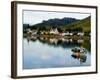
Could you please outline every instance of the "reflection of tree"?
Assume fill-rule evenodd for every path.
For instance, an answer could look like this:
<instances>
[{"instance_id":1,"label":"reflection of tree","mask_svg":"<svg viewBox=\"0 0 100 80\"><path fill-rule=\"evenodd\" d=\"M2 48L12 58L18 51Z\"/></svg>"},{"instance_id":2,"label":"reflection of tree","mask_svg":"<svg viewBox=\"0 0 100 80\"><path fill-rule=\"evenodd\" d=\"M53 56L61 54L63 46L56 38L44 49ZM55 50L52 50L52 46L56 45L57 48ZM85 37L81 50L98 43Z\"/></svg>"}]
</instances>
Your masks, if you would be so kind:
<instances>
[{"instance_id":1,"label":"reflection of tree","mask_svg":"<svg viewBox=\"0 0 100 80\"><path fill-rule=\"evenodd\" d=\"M56 47L63 47L64 48L76 46L80 46L80 43L76 43L78 42L74 40L74 41L69 40L71 39L67 39L63 40L63 38L55 39L57 38L43 38L41 39L40 37L39 41L46 44Z\"/></svg>"},{"instance_id":2,"label":"reflection of tree","mask_svg":"<svg viewBox=\"0 0 100 80\"><path fill-rule=\"evenodd\" d=\"M82 39L78 39L64 38L57 38L51 37L53 38L49 37L45 37L37 36L33 36L29 38L30 40L34 42L34 41L38 40L42 43L44 44L48 44L49 46L60 47L66 48L71 47L77 47L75 46L80 47L81 46L87 49L88 50L90 50L90 44L89 39L84 39L86 40Z\"/></svg>"},{"instance_id":3,"label":"reflection of tree","mask_svg":"<svg viewBox=\"0 0 100 80\"><path fill-rule=\"evenodd\" d=\"M91 43L89 39L85 39L84 42L83 44L82 42L82 46L88 50L89 51L91 51Z\"/></svg>"},{"instance_id":4,"label":"reflection of tree","mask_svg":"<svg viewBox=\"0 0 100 80\"><path fill-rule=\"evenodd\" d=\"M86 62L87 57L85 53L75 52L77 53L73 53L71 56L75 59L77 59L81 62L79 63L82 63Z\"/></svg>"}]
</instances>

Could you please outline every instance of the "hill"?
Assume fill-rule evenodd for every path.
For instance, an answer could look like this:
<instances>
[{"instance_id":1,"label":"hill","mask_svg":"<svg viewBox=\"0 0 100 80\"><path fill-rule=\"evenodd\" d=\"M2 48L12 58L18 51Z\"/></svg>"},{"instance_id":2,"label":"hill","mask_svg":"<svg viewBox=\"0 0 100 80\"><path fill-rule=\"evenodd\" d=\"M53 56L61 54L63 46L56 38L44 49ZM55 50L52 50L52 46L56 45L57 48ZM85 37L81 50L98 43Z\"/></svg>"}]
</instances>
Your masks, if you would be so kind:
<instances>
[{"instance_id":1,"label":"hill","mask_svg":"<svg viewBox=\"0 0 100 80\"><path fill-rule=\"evenodd\" d=\"M90 32L91 30L91 17L90 16L77 22L75 22L71 24L65 26L66 28L77 29L82 29L83 32Z\"/></svg>"},{"instance_id":2,"label":"hill","mask_svg":"<svg viewBox=\"0 0 100 80\"><path fill-rule=\"evenodd\" d=\"M27 27L31 29L34 29L40 31L45 31L43 30L48 31L52 28L58 28L59 31L81 31L86 33L90 33L91 31L91 26L90 28L91 24L91 17L90 16L86 18L81 20L73 18L65 18L67 17L60 19L56 18L54 19L50 19L46 21L41 21L43 22L30 26L28 25ZM25 24L24 23L23 26L25 30L26 28Z\"/></svg>"},{"instance_id":3,"label":"hill","mask_svg":"<svg viewBox=\"0 0 100 80\"><path fill-rule=\"evenodd\" d=\"M65 17L61 19L58 18L50 19L46 21L45 20L40 23L36 24L31 26L31 29L37 29L37 28L41 30L42 29L47 29L47 30L51 28L61 28L65 26L74 22L80 21L78 19L72 18L67 18Z\"/></svg>"}]
</instances>

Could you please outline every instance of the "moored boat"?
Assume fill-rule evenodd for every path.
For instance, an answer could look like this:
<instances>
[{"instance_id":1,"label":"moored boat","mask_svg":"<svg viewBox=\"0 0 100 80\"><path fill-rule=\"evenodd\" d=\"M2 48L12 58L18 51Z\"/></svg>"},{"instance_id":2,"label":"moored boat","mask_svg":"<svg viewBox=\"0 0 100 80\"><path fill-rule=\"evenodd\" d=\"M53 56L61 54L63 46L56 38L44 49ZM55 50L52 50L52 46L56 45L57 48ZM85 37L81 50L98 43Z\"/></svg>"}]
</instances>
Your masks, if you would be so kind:
<instances>
[{"instance_id":1,"label":"moored boat","mask_svg":"<svg viewBox=\"0 0 100 80\"><path fill-rule=\"evenodd\" d=\"M82 47L76 47L72 49L73 50L71 51L76 53L77 52L82 53L86 52L86 49Z\"/></svg>"}]
</instances>

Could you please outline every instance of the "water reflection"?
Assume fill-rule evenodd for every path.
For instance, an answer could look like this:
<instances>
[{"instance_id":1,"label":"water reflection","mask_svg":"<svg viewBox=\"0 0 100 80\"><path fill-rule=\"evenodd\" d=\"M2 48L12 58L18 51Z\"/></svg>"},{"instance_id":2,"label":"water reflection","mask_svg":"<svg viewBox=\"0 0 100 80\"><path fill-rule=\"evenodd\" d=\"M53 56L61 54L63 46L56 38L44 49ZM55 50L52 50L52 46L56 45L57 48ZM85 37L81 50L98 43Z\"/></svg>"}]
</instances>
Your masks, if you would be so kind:
<instances>
[{"instance_id":1,"label":"water reflection","mask_svg":"<svg viewBox=\"0 0 100 80\"><path fill-rule=\"evenodd\" d=\"M50 45L57 47L61 46L62 47L64 48L69 47L73 47L77 46L81 47L81 46L85 48L89 51L91 50L90 47L91 49L90 45L91 47L90 42L90 40L88 39L79 39L65 38L54 38L40 37L33 36L27 39L33 41L34 41L38 40L42 43Z\"/></svg>"},{"instance_id":2,"label":"water reflection","mask_svg":"<svg viewBox=\"0 0 100 80\"><path fill-rule=\"evenodd\" d=\"M86 66L90 66L91 60L91 53L90 55L91 51L90 46L91 46L90 44L90 40L88 39L80 39L64 38L52 38L34 36L30 37L24 38L24 47L23 51L24 49L23 58L23 69L28 69L45 68L50 68L65 67L69 67ZM79 48L81 47L85 49L87 51L84 53L79 52L81 51L77 52L73 52L72 49L76 47L80 47Z\"/></svg>"},{"instance_id":3,"label":"water reflection","mask_svg":"<svg viewBox=\"0 0 100 80\"><path fill-rule=\"evenodd\" d=\"M86 54L78 53L74 53L71 55L74 59L78 59L80 62L81 63L87 62L86 61L87 57Z\"/></svg>"}]
</instances>

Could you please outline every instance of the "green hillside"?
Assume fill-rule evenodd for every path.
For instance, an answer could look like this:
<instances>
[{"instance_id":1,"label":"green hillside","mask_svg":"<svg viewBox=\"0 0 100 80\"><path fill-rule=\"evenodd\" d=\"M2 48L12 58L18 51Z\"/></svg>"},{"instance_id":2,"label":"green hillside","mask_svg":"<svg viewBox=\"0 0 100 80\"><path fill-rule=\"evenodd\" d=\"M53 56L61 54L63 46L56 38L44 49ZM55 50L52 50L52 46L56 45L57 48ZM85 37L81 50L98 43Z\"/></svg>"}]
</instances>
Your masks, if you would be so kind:
<instances>
[{"instance_id":1,"label":"green hillside","mask_svg":"<svg viewBox=\"0 0 100 80\"><path fill-rule=\"evenodd\" d=\"M52 19L45 21L44 21L41 23L39 23L35 25L30 26L28 25L23 25L24 32L25 31L26 31L27 28L30 28L32 30L37 30L38 32L45 31L50 31L51 28L57 28L59 32L67 32L65 31L74 32L85 32L85 34L89 34L91 31L91 17L90 16L84 19L80 20L78 20L73 18L69 18L57 19Z\"/></svg>"},{"instance_id":2,"label":"green hillside","mask_svg":"<svg viewBox=\"0 0 100 80\"><path fill-rule=\"evenodd\" d=\"M64 28L74 30L80 29L81 30L84 32L89 33L91 30L91 17L90 16L84 19L73 23L65 26Z\"/></svg>"}]
</instances>

